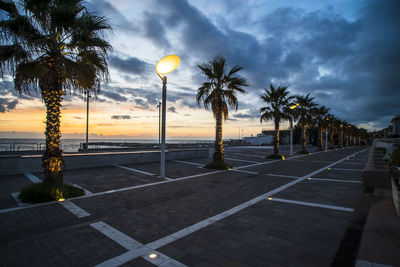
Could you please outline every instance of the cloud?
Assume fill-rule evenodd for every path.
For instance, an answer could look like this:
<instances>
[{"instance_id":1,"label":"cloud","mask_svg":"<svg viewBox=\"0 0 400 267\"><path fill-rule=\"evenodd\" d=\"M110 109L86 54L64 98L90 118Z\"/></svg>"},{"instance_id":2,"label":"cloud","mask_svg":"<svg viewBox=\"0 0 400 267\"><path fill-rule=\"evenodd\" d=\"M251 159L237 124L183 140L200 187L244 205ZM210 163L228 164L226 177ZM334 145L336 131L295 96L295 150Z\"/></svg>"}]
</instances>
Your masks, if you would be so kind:
<instances>
[{"instance_id":1,"label":"cloud","mask_svg":"<svg viewBox=\"0 0 400 267\"><path fill-rule=\"evenodd\" d=\"M128 101L128 98L117 92L115 92L107 90L101 90L99 94L111 100L113 100L119 102L124 102Z\"/></svg>"},{"instance_id":2,"label":"cloud","mask_svg":"<svg viewBox=\"0 0 400 267\"><path fill-rule=\"evenodd\" d=\"M84 118L77 116L72 117L75 119L82 120Z\"/></svg>"},{"instance_id":3,"label":"cloud","mask_svg":"<svg viewBox=\"0 0 400 267\"><path fill-rule=\"evenodd\" d=\"M111 119L117 120L121 120L122 118L122 120L131 119L131 116L129 115L113 115L112 114Z\"/></svg>"},{"instance_id":4,"label":"cloud","mask_svg":"<svg viewBox=\"0 0 400 267\"><path fill-rule=\"evenodd\" d=\"M173 113L177 113L176 108L173 106L172 106L168 108L168 112L169 111Z\"/></svg>"},{"instance_id":5,"label":"cloud","mask_svg":"<svg viewBox=\"0 0 400 267\"><path fill-rule=\"evenodd\" d=\"M140 75L144 74L148 71L151 66L151 65L141 60L136 57L131 57L124 59L122 59L116 56L111 56L108 61L110 65L111 66L121 71L131 74L135 74Z\"/></svg>"},{"instance_id":6,"label":"cloud","mask_svg":"<svg viewBox=\"0 0 400 267\"><path fill-rule=\"evenodd\" d=\"M16 106L18 103L18 99L2 98L0 98L0 113L3 113L8 112L16 108Z\"/></svg>"}]
</instances>

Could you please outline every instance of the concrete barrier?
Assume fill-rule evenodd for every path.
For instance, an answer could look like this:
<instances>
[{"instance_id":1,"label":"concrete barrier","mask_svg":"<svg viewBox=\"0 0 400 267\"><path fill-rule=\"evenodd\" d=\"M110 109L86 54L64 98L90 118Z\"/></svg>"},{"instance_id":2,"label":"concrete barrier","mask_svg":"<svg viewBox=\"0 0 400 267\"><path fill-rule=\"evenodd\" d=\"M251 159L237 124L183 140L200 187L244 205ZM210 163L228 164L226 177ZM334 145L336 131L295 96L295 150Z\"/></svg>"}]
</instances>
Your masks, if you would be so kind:
<instances>
[{"instance_id":1,"label":"concrete barrier","mask_svg":"<svg viewBox=\"0 0 400 267\"><path fill-rule=\"evenodd\" d=\"M66 154L64 156L65 165L67 170L98 167L111 166L118 164L147 163L160 161L160 151L141 151L139 152L117 152L95 153L88 153ZM39 172L43 171L41 164L41 155L24 155L20 156L0 157L0 175ZM199 149L167 150L166 153L166 160L185 159L205 157L209 157L209 152L208 147L204 149Z\"/></svg>"},{"instance_id":2,"label":"concrete barrier","mask_svg":"<svg viewBox=\"0 0 400 267\"><path fill-rule=\"evenodd\" d=\"M369 159L367 164L363 170L362 175L363 179L363 183L366 188L370 188L381 187L388 188L391 186L391 182L390 177L391 179L390 171L387 164L384 160L385 152L386 154L386 149L380 146L377 146L377 142L375 140L371 147L369 155Z\"/></svg>"}]
</instances>

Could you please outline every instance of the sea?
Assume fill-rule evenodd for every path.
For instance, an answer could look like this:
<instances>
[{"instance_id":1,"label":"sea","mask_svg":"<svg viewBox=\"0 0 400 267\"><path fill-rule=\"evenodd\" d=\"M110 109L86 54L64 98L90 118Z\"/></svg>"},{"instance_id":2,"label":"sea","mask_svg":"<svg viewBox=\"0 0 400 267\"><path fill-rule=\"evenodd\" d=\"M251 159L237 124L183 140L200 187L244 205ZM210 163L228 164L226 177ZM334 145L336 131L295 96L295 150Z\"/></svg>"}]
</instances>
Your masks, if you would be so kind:
<instances>
[{"instance_id":1,"label":"sea","mask_svg":"<svg viewBox=\"0 0 400 267\"><path fill-rule=\"evenodd\" d=\"M0 138L0 151L15 151L38 150L45 150L45 139L13 138ZM154 144L158 144L158 139L89 139L89 143L92 142L98 142L127 143L133 143ZM85 139L61 139L63 152L77 152L81 145L81 143L85 143ZM166 142L172 144L204 143L212 143L214 140L193 140L171 139L167 139Z\"/></svg>"}]
</instances>

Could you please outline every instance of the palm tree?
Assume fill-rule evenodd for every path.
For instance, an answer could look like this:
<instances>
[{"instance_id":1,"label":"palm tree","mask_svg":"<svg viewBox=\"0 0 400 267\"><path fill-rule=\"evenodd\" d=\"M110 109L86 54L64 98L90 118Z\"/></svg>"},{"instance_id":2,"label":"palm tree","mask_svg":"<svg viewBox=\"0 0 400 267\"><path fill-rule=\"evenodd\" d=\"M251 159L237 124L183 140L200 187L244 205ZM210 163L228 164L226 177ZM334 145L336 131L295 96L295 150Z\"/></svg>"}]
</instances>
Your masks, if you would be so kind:
<instances>
[{"instance_id":1,"label":"palm tree","mask_svg":"<svg viewBox=\"0 0 400 267\"><path fill-rule=\"evenodd\" d=\"M199 69L200 69L206 80L198 90L196 98L198 106L202 101L206 109L211 109L216 120L216 134L214 147L215 151L213 157L213 163L224 165L224 153L222 133L222 120L228 118L228 105L232 108L238 109L238 101L236 95L238 93L246 94L246 92L243 87L249 86L246 79L234 75L244 68L239 66L235 66L227 73L226 59L220 56L216 56L211 60L209 62L197 65Z\"/></svg>"},{"instance_id":2,"label":"palm tree","mask_svg":"<svg viewBox=\"0 0 400 267\"><path fill-rule=\"evenodd\" d=\"M299 119L298 124L301 126L302 130L302 152L306 152L306 143L307 145L306 136L306 130L313 122L313 109L316 105L313 101L315 97L310 97L310 93L304 96L302 95L297 95L296 97L296 101L299 105L297 109L295 110L297 111L299 115Z\"/></svg>"},{"instance_id":3,"label":"palm tree","mask_svg":"<svg viewBox=\"0 0 400 267\"><path fill-rule=\"evenodd\" d=\"M326 129L326 116L327 116L330 109L322 105L315 108L313 112L315 115L315 119L319 129L319 149L322 150L323 150L323 131L325 127Z\"/></svg>"},{"instance_id":4,"label":"palm tree","mask_svg":"<svg viewBox=\"0 0 400 267\"><path fill-rule=\"evenodd\" d=\"M290 118L288 114L286 109L289 104L289 101L294 97L289 95L289 91L287 91L287 87L281 87L275 88L271 83L269 89L265 87L265 94L260 96L261 100L269 105L261 108L260 111L261 115L260 122L272 120L274 121L275 130L274 145L274 155L279 155L279 138L280 140L279 130L280 122L283 120L289 120Z\"/></svg>"},{"instance_id":5,"label":"palm tree","mask_svg":"<svg viewBox=\"0 0 400 267\"><path fill-rule=\"evenodd\" d=\"M44 184L59 188L63 183L63 173L64 167L63 152L60 148L61 141L60 122L61 103L66 90L76 90L81 93L92 89L95 93L99 90L101 81L107 80L108 70L105 57L111 49L110 44L101 38L101 32L112 29L105 18L96 16L89 13L84 6L82 0L57 1L21 0L18 7L13 1L0 0L0 9L5 15L0 25L1 32L0 45L0 72L8 71L13 74L15 88L20 94L39 89L46 108L46 126L45 130L46 144L46 149L42 158L42 165L45 171Z\"/></svg>"}]
</instances>

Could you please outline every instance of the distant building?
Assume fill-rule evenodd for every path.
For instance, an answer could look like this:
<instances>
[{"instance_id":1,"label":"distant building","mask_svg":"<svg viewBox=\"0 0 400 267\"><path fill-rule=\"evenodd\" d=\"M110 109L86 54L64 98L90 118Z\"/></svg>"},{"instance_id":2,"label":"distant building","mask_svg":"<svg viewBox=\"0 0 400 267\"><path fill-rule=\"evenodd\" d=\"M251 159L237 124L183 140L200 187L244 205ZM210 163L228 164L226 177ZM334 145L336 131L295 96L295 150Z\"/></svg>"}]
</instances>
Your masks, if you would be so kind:
<instances>
[{"instance_id":1,"label":"distant building","mask_svg":"<svg viewBox=\"0 0 400 267\"><path fill-rule=\"evenodd\" d=\"M400 135L400 115L398 115L394 117L391 121L392 125L391 124L392 129L390 134L393 135Z\"/></svg>"},{"instance_id":2,"label":"distant building","mask_svg":"<svg viewBox=\"0 0 400 267\"><path fill-rule=\"evenodd\" d=\"M273 145L275 133L275 130L262 130L262 132L255 137L253 136L249 137L245 137L244 136L243 141L250 143L253 145ZM280 144L288 144L289 142L290 134L290 130L280 130Z\"/></svg>"}]
</instances>

